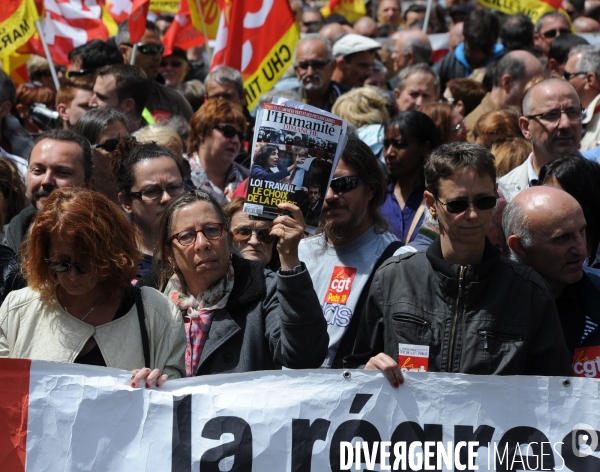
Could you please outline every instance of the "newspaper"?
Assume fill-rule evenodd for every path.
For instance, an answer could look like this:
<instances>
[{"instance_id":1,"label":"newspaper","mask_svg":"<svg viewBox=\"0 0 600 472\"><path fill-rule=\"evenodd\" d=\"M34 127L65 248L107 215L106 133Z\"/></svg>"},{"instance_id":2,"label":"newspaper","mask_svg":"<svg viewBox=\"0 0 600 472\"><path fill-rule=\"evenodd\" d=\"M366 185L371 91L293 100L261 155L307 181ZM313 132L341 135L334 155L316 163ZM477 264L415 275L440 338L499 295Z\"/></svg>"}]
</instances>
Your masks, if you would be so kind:
<instances>
[{"instance_id":1,"label":"newspaper","mask_svg":"<svg viewBox=\"0 0 600 472\"><path fill-rule=\"evenodd\" d=\"M307 226L306 231L313 234L318 226L324 200L334 171L347 141L347 125L345 121L332 114L308 105L288 99L276 98L272 103L268 103L258 112L255 129L251 171L244 211L256 217L272 219L284 213L276 206L282 202L289 202L298 206L302 211Z\"/></svg>"}]
</instances>

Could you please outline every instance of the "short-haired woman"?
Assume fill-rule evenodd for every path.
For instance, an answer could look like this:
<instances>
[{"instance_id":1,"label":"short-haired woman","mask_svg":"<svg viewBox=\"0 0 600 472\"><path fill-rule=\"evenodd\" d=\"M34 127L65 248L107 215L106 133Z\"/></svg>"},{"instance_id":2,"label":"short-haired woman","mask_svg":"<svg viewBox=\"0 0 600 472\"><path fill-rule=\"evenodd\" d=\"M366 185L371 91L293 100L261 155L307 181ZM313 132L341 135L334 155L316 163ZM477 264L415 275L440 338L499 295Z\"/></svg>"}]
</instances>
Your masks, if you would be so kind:
<instances>
[{"instance_id":1,"label":"short-haired woman","mask_svg":"<svg viewBox=\"0 0 600 472\"><path fill-rule=\"evenodd\" d=\"M134 288L130 282L136 273L136 263L140 256L133 229L119 208L105 197L93 191L66 188L54 190L36 216L22 254L23 268L28 284L27 288L11 292L0 309L0 357L25 358L113 367L134 371L132 385L161 385L168 379L184 376L183 356L185 349L185 338L181 318L165 296L150 288Z\"/></svg>"}]
</instances>

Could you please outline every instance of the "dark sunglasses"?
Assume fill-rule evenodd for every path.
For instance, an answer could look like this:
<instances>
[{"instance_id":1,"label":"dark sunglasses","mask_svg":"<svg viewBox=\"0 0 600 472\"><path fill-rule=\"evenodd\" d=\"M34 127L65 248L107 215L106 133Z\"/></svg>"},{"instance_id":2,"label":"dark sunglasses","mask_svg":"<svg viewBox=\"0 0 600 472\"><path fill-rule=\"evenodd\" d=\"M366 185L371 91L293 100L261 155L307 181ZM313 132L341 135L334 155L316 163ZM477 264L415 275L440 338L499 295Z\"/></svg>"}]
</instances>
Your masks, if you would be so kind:
<instances>
[{"instance_id":1,"label":"dark sunglasses","mask_svg":"<svg viewBox=\"0 0 600 472\"><path fill-rule=\"evenodd\" d=\"M80 265L76 263L72 263L60 261L56 261L49 259L44 259L44 261L49 267L53 271L57 273L65 273L70 271L73 266L79 273L84 275L90 273L90 269L86 267Z\"/></svg>"},{"instance_id":2,"label":"dark sunglasses","mask_svg":"<svg viewBox=\"0 0 600 472\"><path fill-rule=\"evenodd\" d=\"M78 77L86 76L94 74L96 71L95 67L94 69L84 69L77 71L67 71L65 75L66 75L67 78L72 79Z\"/></svg>"},{"instance_id":3,"label":"dark sunglasses","mask_svg":"<svg viewBox=\"0 0 600 472\"><path fill-rule=\"evenodd\" d=\"M237 243L244 243L250 240L253 233L257 235L256 236L258 241L267 244L272 244L277 238L270 234L271 229L269 228L256 229L248 227L240 227L232 230L233 235L234 239Z\"/></svg>"},{"instance_id":4,"label":"dark sunglasses","mask_svg":"<svg viewBox=\"0 0 600 472\"><path fill-rule=\"evenodd\" d=\"M305 70L311 67L314 69L322 69L332 61L324 61L314 60L312 61L306 61L300 62L296 64L296 68L301 69L305 69Z\"/></svg>"},{"instance_id":5,"label":"dark sunglasses","mask_svg":"<svg viewBox=\"0 0 600 472\"><path fill-rule=\"evenodd\" d=\"M231 139L237 136L240 142L244 142L244 133L238 130L234 127L230 125L214 125L213 127L221 132L226 138Z\"/></svg>"},{"instance_id":6,"label":"dark sunglasses","mask_svg":"<svg viewBox=\"0 0 600 472\"><path fill-rule=\"evenodd\" d=\"M93 150L97 148L103 149L107 152L111 152L115 151L118 145L121 140L136 140L135 136L129 136L121 138L113 138L105 140L102 144L95 144L91 145L91 149Z\"/></svg>"},{"instance_id":7,"label":"dark sunglasses","mask_svg":"<svg viewBox=\"0 0 600 472\"><path fill-rule=\"evenodd\" d=\"M183 65L183 61L179 60L174 60L168 61L162 61L160 65L160 67L164 68L169 66L173 68L178 68L182 66Z\"/></svg>"},{"instance_id":8,"label":"dark sunglasses","mask_svg":"<svg viewBox=\"0 0 600 472\"><path fill-rule=\"evenodd\" d=\"M588 73L584 71L576 72L570 72L564 71L563 74L564 78L568 81L573 77L587 74Z\"/></svg>"},{"instance_id":9,"label":"dark sunglasses","mask_svg":"<svg viewBox=\"0 0 600 472\"><path fill-rule=\"evenodd\" d=\"M441 204L445 206L448 213L457 214L465 212L468 208L470 204L474 204L472 205L479 210L488 210L494 208L496 204L498 196L486 196L477 199L471 202L465 200L461 200L449 201L445 203L438 199L437 199Z\"/></svg>"},{"instance_id":10,"label":"dark sunglasses","mask_svg":"<svg viewBox=\"0 0 600 472\"><path fill-rule=\"evenodd\" d=\"M164 51L164 46L161 44L150 43L148 44L137 43L137 51L145 55L155 55L158 53L162 54ZM129 47L133 47L133 44L129 43L121 43Z\"/></svg>"},{"instance_id":11,"label":"dark sunglasses","mask_svg":"<svg viewBox=\"0 0 600 472\"><path fill-rule=\"evenodd\" d=\"M570 29L566 28L562 28L558 29L555 29L549 30L543 33L542 32L542 36L548 39L556 37L559 32L562 35L570 34L572 33Z\"/></svg>"},{"instance_id":12,"label":"dark sunglasses","mask_svg":"<svg viewBox=\"0 0 600 472\"><path fill-rule=\"evenodd\" d=\"M363 179L356 176L345 176L332 179L330 186L334 192L339 194L348 192L353 190L363 183Z\"/></svg>"}]
</instances>

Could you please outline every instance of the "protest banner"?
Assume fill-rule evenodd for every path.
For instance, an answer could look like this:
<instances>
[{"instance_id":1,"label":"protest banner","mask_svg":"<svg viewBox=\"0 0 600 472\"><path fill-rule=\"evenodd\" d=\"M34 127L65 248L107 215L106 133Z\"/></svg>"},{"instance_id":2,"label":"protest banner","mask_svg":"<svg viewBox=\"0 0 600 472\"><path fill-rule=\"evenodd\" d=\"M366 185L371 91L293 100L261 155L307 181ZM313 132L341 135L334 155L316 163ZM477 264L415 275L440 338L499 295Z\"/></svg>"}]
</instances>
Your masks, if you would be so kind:
<instances>
[{"instance_id":1,"label":"protest banner","mask_svg":"<svg viewBox=\"0 0 600 472\"><path fill-rule=\"evenodd\" d=\"M14 52L20 47L26 44L35 32L35 23L38 19L38 13L35 4L32 0L2 0L0 7L0 58L8 55Z\"/></svg>"},{"instance_id":2,"label":"protest banner","mask_svg":"<svg viewBox=\"0 0 600 472\"><path fill-rule=\"evenodd\" d=\"M328 4L319 10L325 19L332 14L338 14L347 19L350 24L352 24L362 17L366 15L366 8L364 0L330 0Z\"/></svg>"},{"instance_id":3,"label":"protest banner","mask_svg":"<svg viewBox=\"0 0 600 472\"><path fill-rule=\"evenodd\" d=\"M160 389L131 389L131 373L114 369L37 361L0 359L0 469L13 472L49 470L144 471L290 471L387 470L386 463L399 470L445 470L534 470L599 471L598 440L600 421L598 380L586 378L474 376L458 374L407 373L405 384L394 390L380 372L317 370L296 371L292 370L219 375L169 381Z\"/></svg>"}]
</instances>

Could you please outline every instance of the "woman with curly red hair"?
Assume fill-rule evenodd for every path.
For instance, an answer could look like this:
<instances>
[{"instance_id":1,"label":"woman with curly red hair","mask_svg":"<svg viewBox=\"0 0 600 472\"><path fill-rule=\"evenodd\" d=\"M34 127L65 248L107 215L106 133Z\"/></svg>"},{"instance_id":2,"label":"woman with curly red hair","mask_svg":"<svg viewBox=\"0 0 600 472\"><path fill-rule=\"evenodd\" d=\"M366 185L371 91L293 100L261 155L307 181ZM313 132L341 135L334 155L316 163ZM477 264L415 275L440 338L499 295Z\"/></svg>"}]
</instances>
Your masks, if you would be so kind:
<instances>
[{"instance_id":1,"label":"woman with curly red hair","mask_svg":"<svg viewBox=\"0 0 600 472\"><path fill-rule=\"evenodd\" d=\"M10 293L0 309L0 357L26 358L114 367L134 371L132 387L140 383L161 385L169 378L184 376L183 358L186 344L181 318L165 296L150 288L132 287L131 280L136 276L136 265L141 256L137 246L134 230L118 207L101 194L92 191L64 188L53 191L36 217L22 251L22 266L29 287Z\"/></svg>"}]
</instances>

